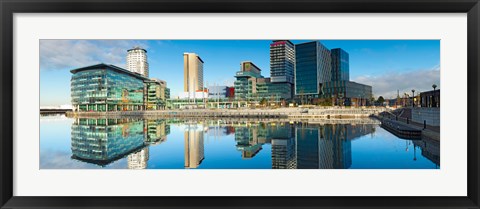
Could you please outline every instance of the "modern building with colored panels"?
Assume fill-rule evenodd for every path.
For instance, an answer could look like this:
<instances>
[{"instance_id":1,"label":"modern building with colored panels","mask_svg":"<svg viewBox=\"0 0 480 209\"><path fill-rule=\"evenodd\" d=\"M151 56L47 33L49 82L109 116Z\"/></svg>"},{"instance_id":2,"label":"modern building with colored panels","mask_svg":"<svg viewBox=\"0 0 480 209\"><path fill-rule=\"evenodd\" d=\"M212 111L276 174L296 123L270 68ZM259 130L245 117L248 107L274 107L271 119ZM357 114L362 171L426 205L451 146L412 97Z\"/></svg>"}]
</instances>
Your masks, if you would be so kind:
<instances>
[{"instance_id":1,"label":"modern building with colored panels","mask_svg":"<svg viewBox=\"0 0 480 209\"><path fill-rule=\"evenodd\" d=\"M257 78L256 81L256 86L252 87L257 89L255 90L256 94L253 96L256 96L255 100L258 101L259 101L262 99L270 99L275 98L275 96L270 94L271 83L270 78Z\"/></svg>"},{"instance_id":2,"label":"modern building with colored panels","mask_svg":"<svg viewBox=\"0 0 480 209\"><path fill-rule=\"evenodd\" d=\"M144 82L149 79L141 75L113 65L103 64L104 63L80 68L69 71L73 74L71 78L71 100L74 111L119 111L142 110L144 109Z\"/></svg>"},{"instance_id":3,"label":"modern building with colored panels","mask_svg":"<svg viewBox=\"0 0 480 209\"><path fill-rule=\"evenodd\" d=\"M256 94L256 82L257 78L264 78L261 74L261 69L251 62L245 61L240 63L240 71L236 72L236 81L234 82L235 92L235 100L249 101L253 100L257 97Z\"/></svg>"},{"instance_id":4,"label":"modern building with colored panels","mask_svg":"<svg viewBox=\"0 0 480 209\"><path fill-rule=\"evenodd\" d=\"M227 98L235 98L235 87L227 87Z\"/></svg>"},{"instance_id":5,"label":"modern building with colored panels","mask_svg":"<svg viewBox=\"0 0 480 209\"><path fill-rule=\"evenodd\" d=\"M183 54L184 60L184 92L188 92L188 95L194 94L196 91L205 89L204 88L203 83L203 66L204 62L197 54L193 53L185 53Z\"/></svg>"},{"instance_id":6,"label":"modern building with colored panels","mask_svg":"<svg viewBox=\"0 0 480 209\"><path fill-rule=\"evenodd\" d=\"M247 101L253 101L258 102L264 99L271 100L277 102L283 99L287 99L291 98L291 88L290 84L286 83L275 83L271 82L271 78L266 78L261 75L261 70L256 65L251 62L246 61L241 63L241 70L237 72L235 77L237 79L234 83L235 90L234 94L236 100Z\"/></svg>"},{"instance_id":7,"label":"modern building with colored panels","mask_svg":"<svg viewBox=\"0 0 480 209\"><path fill-rule=\"evenodd\" d=\"M156 110L165 109L166 104L166 100L169 99L169 89L167 88L167 84L165 81L157 79L153 79L149 80L144 80L145 86L145 104L146 110Z\"/></svg>"},{"instance_id":8,"label":"modern building with colored panels","mask_svg":"<svg viewBox=\"0 0 480 209\"><path fill-rule=\"evenodd\" d=\"M274 40L270 45L270 76L272 85L271 86L271 94L279 97L279 98L288 100L292 98L293 94L294 75L295 63L295 47L293 43L287 40Z\"/></svg>"},{"instance_id":9,"label":"modern building with colored panels","mask_svg":"<svg viewBox=\"0 0 480 209\"><path fill-rule=\"evenodd\" d=\"M336 48L331 50L332 69L331 73L332 77L331 81L348 81L350 80L349 73L349 55L347 52L340 48Z\"/></svg>"},{"instance_id":10,"label":"modern building with colored panels","mask_svg":"<svg viewBox=\"0 0 480 209\"><path fill-rule=\"evenodd\" d=\"M324 93L323 98L331 98L334 105L347 106L363 106L370 105L371 101L369 100L373 97L372 91L372 87L368 85L357 83L356 82L340 80L339 81L326 82L324 86Z\"/></svg>"},{"instance_id":11,"label":"modern building with colored panels","mask_svg":"<svg viewBox=\"0 0 480 209\"><path fill-rule=\"evenodd\" d=\"M76 118L71 128L71 142L72 158L77 160L102 166L105 166L130 154L139 151L145 147L144 124L144 120L120 119L110 119Z\"/></svg>"},{"instance_id":12,"label":"modern building with colored panels","mask_svg":"<svg viewBox=\"0 0 480 209\"><path fill-rule=\"evenodd\" d=\"M149 66L148 61L147 52L144 48L136 47L131 49L127 50L127 70L131 72L140 74L148 78L149 76Z\"/></svg>"},{"instance_id":13,"label":"modern building with colored panels","mask_svg":"<svg viewBox=\"0 0 480 209\"><path fill-rule=\"evenodd\" d=\"M330 81L332 77L331 74L332 69L331 66L331 51L318 41L311 42L301 43L295 45L295 57L296 61L295 66L295 96L307 96L310 98L317 98L323 94L323 87L324 83Z\"/></svg>"}]
</instances>

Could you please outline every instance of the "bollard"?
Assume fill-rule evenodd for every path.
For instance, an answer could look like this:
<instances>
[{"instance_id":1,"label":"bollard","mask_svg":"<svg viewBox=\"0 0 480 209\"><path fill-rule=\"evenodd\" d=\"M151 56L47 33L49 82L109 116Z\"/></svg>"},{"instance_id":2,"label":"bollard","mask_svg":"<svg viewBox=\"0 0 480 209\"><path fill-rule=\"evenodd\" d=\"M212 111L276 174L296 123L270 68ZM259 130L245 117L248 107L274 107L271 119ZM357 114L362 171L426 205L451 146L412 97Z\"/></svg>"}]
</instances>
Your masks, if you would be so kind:
<instances>
[{"instance_id":1,"label":"bollard","mask_svg":"<svg viewBox=\"0 0 480 209\"><path fill-rule=\"evenodd\" d=\"M422 129L426 129L426 120L424 120L424 128Z\"/></svg>"}]
</instances>

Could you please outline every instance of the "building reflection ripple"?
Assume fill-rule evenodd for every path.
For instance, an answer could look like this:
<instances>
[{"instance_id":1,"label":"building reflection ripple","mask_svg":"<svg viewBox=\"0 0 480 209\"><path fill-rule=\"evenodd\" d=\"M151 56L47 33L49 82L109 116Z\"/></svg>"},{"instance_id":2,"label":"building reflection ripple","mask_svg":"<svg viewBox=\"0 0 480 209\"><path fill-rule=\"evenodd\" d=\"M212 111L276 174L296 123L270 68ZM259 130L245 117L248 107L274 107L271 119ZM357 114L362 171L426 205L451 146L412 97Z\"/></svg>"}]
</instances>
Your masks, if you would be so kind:
<instances>
[{"instance_id":1,"label":"building reflection ripple","mask_svg":"<svg viewBox=\"0 0 480 209\"><path fill-rule=\"evenodd\" d=\"M149 153L149 145L156 145L165 142L170 130L169 126L165 120L153 120L131 119L124 118L120 119L92 118L76 118L71 127L71 148L72 154L71 158L80 161L98 165L104 167L122 158L127 158L127 165L129 169L144 169L148 167Z\"/></svg>"},{"instance_id":2,"label":"building reflection ripple","mask_svg":"<svg viewBox=\"0 0 480 209\"><path fill-rule=\"evenodd\" d=\"M127 118L117 119L95 118L75 118L71 128L71 158L78 161L105 167L118 160L125 159L127 169L148 169L151 152L158 153L160 149L155 149L150 146L160 146L167 141L171 125L179 127L180 137L171 140L181 146L177 151L170 150L166 152L164 156L172 156L172 153L178 153L175 158L162 158L163 162L179 159L183 161L183 167L188 169L201 168L210 151L213 160L202 167L209 168L222 168L220 163L229 163L218 158L218 153L234 151L240 160L257 159L257 162L271 160L271 169L347 169L352 167L352 141L370 134L374 139L377 124L360 123L336 124L297 122L243 122L235 121L231 122L223 121L189 121L158 119L137 119ZM438 141L424 139L411 141L406 139L406 151L413 143L413 159L416 160L420 155L432 162L438 168L440 164L440 145ZM209 141L208 137L233 139L234 150L229 147L218 147L214 149L205 149L211 143L221 143L217 140Z\"/></svg>"}]
</instances>

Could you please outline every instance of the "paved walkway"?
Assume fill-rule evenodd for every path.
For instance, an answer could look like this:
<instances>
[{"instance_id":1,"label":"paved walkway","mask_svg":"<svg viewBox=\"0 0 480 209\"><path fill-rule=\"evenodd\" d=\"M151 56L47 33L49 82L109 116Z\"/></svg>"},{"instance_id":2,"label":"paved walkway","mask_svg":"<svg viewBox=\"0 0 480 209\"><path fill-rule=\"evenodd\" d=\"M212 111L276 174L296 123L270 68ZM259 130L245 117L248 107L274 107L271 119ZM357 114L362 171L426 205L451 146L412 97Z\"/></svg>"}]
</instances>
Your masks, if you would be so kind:
<instances>
[{"instance_id":1,"label":"paved walkway","mask_svg":"<svg viewBox=\"0 0 480 209\"><path fill-rule=\"evenodd\" d=\"M413 128L413 129L422 130L422 136L434 140L439 141L440 139L440 127L436 126L429 126L427 125L426 129L424 129L424 125L419 123L414 122L409 119L408 124L407 123L407 118L397 117L399 123L401 123L406 126ZM395 120L395 116L390 115L389 119Z\"/></svg>"}]
</instances>

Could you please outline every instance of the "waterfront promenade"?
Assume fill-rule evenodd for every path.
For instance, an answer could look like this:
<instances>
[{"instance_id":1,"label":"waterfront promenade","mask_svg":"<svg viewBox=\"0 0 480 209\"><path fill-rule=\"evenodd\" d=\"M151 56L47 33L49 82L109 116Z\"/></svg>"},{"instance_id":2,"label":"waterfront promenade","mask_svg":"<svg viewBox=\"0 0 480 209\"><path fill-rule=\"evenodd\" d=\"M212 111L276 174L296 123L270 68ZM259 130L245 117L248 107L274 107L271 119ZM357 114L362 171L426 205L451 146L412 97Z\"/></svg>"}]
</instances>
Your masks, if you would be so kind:
<instances>
[{"instance_id":1,"label":"waterfront promenade","mask_svg":"<svg viewBox=\"0 0 480 209\"><path fill-rule=\"evenodd\" d=\"M72 117L90 117L129 116L152 117L179 118L230 118L273 118L296 119L332 119L365 118L378 114L387 110L385 107L370 107L368 108L290 108L260 109L204 109L162 110L140 111L125 111L103 112L67 112L67 116Z\"/></svg>"},{"instance_id":2,"label":"waterfront promenade","mask_svg":"<svg viewBox=\"0 0 480 209\"><path fill-rule=\"evenodd\" d=\"M381 121L382 121L382 125L388 130L393 133L401 136L407 138L421 138L425 139L426 138L431 140L440 141L440 126L432 126L412 121L410 115L406 116L408 118L402 117L404 112L403 108L400 112L394 113L386 111L374 116ZM418 133L420 133L420 136L414 136Z\"/></svg>"}]
</instances>

